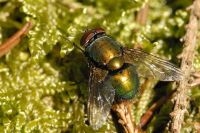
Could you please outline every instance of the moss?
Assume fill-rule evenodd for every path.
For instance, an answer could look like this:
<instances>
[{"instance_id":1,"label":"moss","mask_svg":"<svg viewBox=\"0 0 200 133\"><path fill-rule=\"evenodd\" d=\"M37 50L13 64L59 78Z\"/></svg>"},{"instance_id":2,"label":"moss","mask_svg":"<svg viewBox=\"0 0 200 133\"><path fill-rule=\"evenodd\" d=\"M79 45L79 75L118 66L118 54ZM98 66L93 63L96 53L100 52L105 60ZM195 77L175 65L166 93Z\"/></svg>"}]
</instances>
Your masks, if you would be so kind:
<instances>
[{"instance_id":1,"label":"moss","mask_svg":"<svg viewBox=\"0 0 200 133\"><path fill-rule=\"evenodd\" d=\"M89 0L86 1L75 0L0 0L0 42L4 41L18 29L27 21L31 21L34 26L26 37L21 41L19 45L6 55L0 59L0 132L13 132L17 133L40 132L57 132L85 132L89 133L95 132L87 125L86 116L88 70L86 60L81 52L74 48L72 44L64 38L66 38L78 44L81 36L85 29L96 27L101 27L105 29L107 33L111 35L119 41L125 46L131 47L135 44L138 44L146 50L162 57L166 57L176 63L179 61L174 58L180 53L182 48L179 40L184 34L184 27L188 20L188 13L185 8L191 4L180 1L169 3L163 0L154 0L149 3L149 10L147 22L145 26L139 25L136 21L136 13L148 1L144 0L137 1L135 0L127 0L122 2L121 0L103 0L99 1ZM141 110L148 108L154 96L160 95L157 93L154 94L151 90L142 92L141 96L137 97L139 104L133 110L137 122L142 113ZM154 123L159 123L166 115L165 108L172 106L167 104L165 105L160 113L156 114L151 124L147 127L147 131L154 129L156 132L161 126L155 126ZM193 104L194 116L187 116L194 121L198 121L196 117L199 111L199 90L195 88L191 94L195 104ZM106 126L104 126L96 132L117 132L113 124L112 119L109 119ZM185 128L192 125L186 121ZM197 57L195 66L199 66L199 62ZM150 85L149 90L155 85ZM149 91L152 95L148 95Z\"/></svg>"}]
</instances>

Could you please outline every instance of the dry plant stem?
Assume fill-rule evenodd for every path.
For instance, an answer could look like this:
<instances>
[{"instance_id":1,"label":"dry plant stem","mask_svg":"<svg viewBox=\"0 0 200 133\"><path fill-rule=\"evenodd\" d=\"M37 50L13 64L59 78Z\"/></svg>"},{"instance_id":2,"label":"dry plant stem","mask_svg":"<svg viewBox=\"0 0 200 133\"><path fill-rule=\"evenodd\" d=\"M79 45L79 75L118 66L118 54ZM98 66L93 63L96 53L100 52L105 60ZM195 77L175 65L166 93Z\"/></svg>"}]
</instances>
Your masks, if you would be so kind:
<instances>
[{"instance_id":1,"label":"dry plant stem","mask_svg":"<svg viewBox=\"0 0 200 133\"><path fill-rule=\"evenodd\" d=\"M144 26L146 24L148 15L149 7L148 2L146 3L145 4L137 13L136 20L136 22L142 26L143 25ZM134 48L141 48L141 45L137 44L136 45L135 43ZM134 33L137 32L138 29L136 29L132 32Z\"/></svg>"},{"instance_id":2,"label":"dry plant stem","mask_svg":"<svg viewBox=\"0 0 200 133\"><path fill-rule=\"evenodd\" d=\"M22 37L24 37L32 26L32 23L31 22L27 22L22 28L13 35L7 40L0 45L0 57L1 57L7 53L21 41Z\"/></svg>"},{"instance_id":3,"label":"dry plant stem","mask_svg":"<svg viewBox=\"0 0 200 133\"><path fill-rule=\"evenodd\" d=\"M186 28L186 33L184 37L184 48L181 55L182 55L181 58L182 56L181 68L184 73L184 79L181 81L180 82L179 87L178 87L173 99L174 104L175 104L173 112L171 113L170 132L175 133L180 133L181 131L182 124L184 120L184 115L187 111L188 105L189 104L188 100L188 91L190 88L190 86L188 84L192 66L192 64L194 57L196 40L198 29L198 23L200 16L200 0L195 0L193 3L191 10L189 21L189 22Z\"/></svg>"},{"instance_id":4,"label":"dry plant stem","mask_svg":"<svg viewBox=\"0 0 200 133\"><path fill-rule=\"evenodd\" d=\"M139 132L139 128L138 130L137 127L133 124L131 114L131 107L132 105L130 101L123 101L123 102L115 104L112 109L114 110L112 111L115 111L119 117L119 118L118 122L123 126L124 130L125 133L137 133Z\"/></svg>"},{"instance_id":5,"label":"dry plant stem","mask_svg":"<svg viewBox=\"0 0 200 133\"><path fill-rule=\"evenodd\" d=\"M191 83L190 84L191 88L192 87L200 85L200 72L196 72L193 74L192 75L193 78Z\"/></svg>"},{"instance_id":6,"label":"dry plant stem","mask_svg":"<svg viewBox=\"0 0 200 133\"><path fill-rule=\"evenodd\" d=\"M149 8L148 3L146 3L143 8L141 8L137 15L136 20L139 24L144 25L145 25L147 20Z\"/></svg>"},{"instance_id":7,"label":"dry plant stem","mask_svg":"<svg viewBox=\"0 0 200 133\"><path fill-rule=\"evenodd\" d=\"M194 122L192 123L197 132L200 132L200 122Z\"/></svg>"},{"instance_id":8,"label":"dry plant stem","mask_svg":"<svg viewBox=\"0 0 200 133\"><path fill-rule=\"evenodd\" d=\"M174 92L173 90L171 93L166 96L161 97L160 99L153 104L151 106L145 113L141 118L140 122L140 126L142 129L145 125L146 127L146 124L150 121L153 116L154 112L159 108L171 97Z\"/></svg>"},{"instance_id":9,"label":"dry plant stem","mask_svg":"<svg viewBox=\"0 0 200 133\"><path fill-rule=\"evenodd\" d=\"M193 80L191 84L190 82L190 86L193 87L200 85L200 78Z\"/></svg>"}]
</instances>

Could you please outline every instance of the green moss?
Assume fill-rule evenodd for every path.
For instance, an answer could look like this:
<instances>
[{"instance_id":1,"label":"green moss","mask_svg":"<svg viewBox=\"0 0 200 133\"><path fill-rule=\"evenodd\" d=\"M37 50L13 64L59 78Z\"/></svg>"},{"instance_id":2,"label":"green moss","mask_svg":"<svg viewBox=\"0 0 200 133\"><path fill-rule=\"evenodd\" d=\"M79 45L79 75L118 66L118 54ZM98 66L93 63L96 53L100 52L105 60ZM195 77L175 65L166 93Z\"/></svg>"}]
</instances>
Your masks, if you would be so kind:
<instances>
[{"instance_id":1,"label":"green moss","mask_svg":"<svg viewBox=\"0 0 200 133\"><path fill-rule=\"evenodd\" d=\"M86 123L87 86L88 74L87 62L82 53L74 48L70 42L66 41L65 37L78 44L81 36L85 29L96 27L103 27L107 33L114 37L124 45L132 48L134 44L138 44L147 51L151 52L170 59L177 64L179 62L174 58L180 53L182 46L179 40L184 34L184 27L188 20L188 13L185 8L192 3L185 4L181 1L177 1L172 3L168 3L163 0L154 0L149 3L149 10L146 25L142 26L136 22L136 13L148 1L144 0L136 1L104 0L100 1L88 0L86 1L76 0L0 0L0 42L2 42L11 35L27 21L31 21L34 25L27 36L21 41L19 45L6 55L0 59L0 132L14 132L18 133L39 132L43 133L48 132L56 133L61 132L84 132L89 133L95 132ZM138 103L133 109L133 114L138 124L140 117L149 106L155 96L156 97L161 93L154 93L153 87L156 82L152 82L148 90L142 92L137 99ZM172 106L167 103L160 113L156 114L152 122L147 127L147 131L156 131L160 127L166 126L166 122L159 126L155 126L155 123L159 123L169 113L165 109ZM187 117L194 121L198 121L196 117L199 104L199 88L193 90L191 94L194 101L193 108L191 108L191 113L195 109L193 116ZM104 126L96 132L117 132L111 118L109 119L106 126ZM194 64L198 69L199 63L197 57ZM185 128L192 125L186 121Z\"/></svg>"}]
</instances>

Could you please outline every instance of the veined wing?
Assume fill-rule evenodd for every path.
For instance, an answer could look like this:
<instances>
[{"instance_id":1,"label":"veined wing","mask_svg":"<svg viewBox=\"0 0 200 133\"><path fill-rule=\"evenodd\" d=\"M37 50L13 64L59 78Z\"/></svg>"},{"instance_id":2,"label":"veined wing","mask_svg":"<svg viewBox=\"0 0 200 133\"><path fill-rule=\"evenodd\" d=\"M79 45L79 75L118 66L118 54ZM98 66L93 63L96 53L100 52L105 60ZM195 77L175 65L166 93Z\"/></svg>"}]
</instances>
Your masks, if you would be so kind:
<instances>
[{"instance_id":1,"label":"veined wing","mask_svg":"<svg viewBox=\"0 0 200 133\"><path fill-rule=\"evenodd\" d=\"M167 61L155 56L151 54L149 54L139 49L132 49L124 48L123 52L124 56L125 62L130 63L134 65L138 68L139 74L146 77L149 76L153 76L158 79L164 81L177 81L182 80L183 76L183 74L181 70L171 63Z\"/></svg>"},{"instance_id":2,"label":"veined wing","mask_svg":"<svg viewBox=\"0 0 200 133\"><path fill-rule=\"evenodd\" d=\"M90 69L89 86L89 90L88 109L88 116L90 125L94 128L92 129L97 129L101 127L105 122L107 118L111 108L112 104L114 100L115 91L111 84L107 79L106 81L106 77L108 73L106 70L103 70L94 66L91 62L90 65Z\"/></svg>"}]
</instances>

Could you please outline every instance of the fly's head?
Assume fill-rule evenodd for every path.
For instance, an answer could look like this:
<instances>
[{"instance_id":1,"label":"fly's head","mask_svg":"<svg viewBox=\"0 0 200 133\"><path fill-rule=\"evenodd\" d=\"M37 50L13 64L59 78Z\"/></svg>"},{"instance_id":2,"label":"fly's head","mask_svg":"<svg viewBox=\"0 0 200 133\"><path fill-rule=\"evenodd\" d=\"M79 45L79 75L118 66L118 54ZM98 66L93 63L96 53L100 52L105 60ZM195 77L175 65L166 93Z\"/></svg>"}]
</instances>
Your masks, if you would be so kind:
<instances>
[{"instance_id":1,"label":"fly's head","mask_svg":"<svg viewBox=\"0 0 200 133\"><path fill-rule=\"evenodd\" d=\"M92 41L94 41L98 36L99 35L105 34L105 30L101 28L95 28L97 29L92 29L85 31L85 32L82 37L80 41L81 47L82 45L85 49Z\"/></svg>"}]
</instances>

